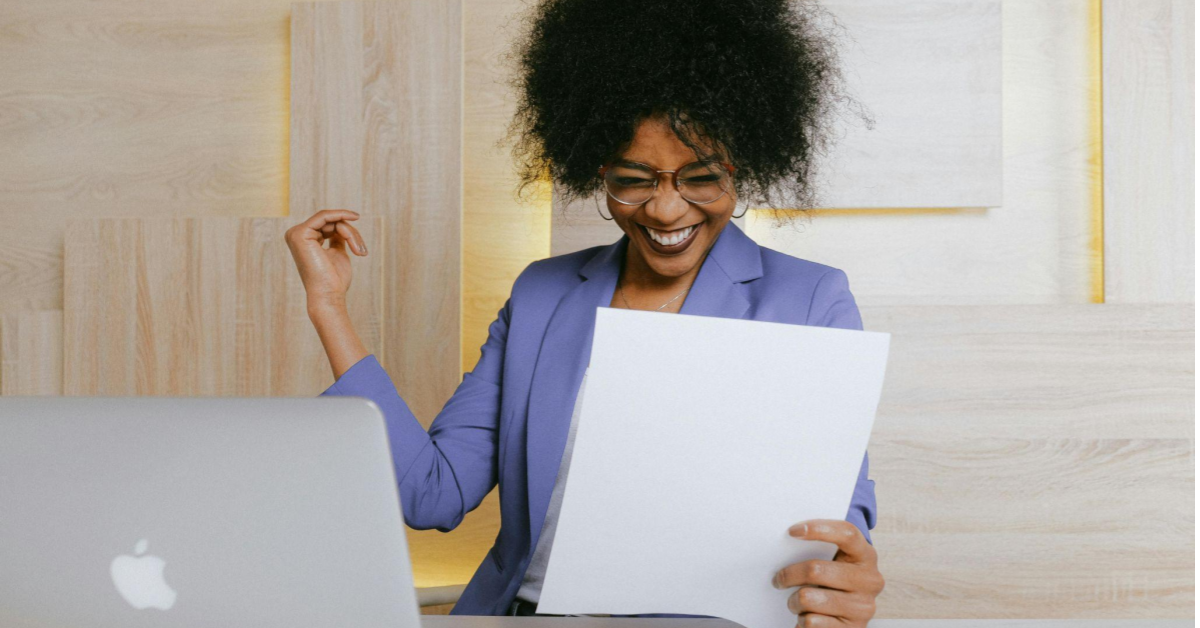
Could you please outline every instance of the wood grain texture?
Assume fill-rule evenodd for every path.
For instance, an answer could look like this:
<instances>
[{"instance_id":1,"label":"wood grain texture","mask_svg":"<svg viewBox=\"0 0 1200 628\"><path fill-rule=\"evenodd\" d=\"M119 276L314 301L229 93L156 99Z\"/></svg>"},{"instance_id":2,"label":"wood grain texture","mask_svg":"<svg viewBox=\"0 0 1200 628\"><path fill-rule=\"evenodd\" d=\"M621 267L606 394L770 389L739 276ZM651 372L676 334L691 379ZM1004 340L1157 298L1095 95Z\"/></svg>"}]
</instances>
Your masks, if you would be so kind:
<instances>
[{"instance_id":1,"label":"wood grain texture","mask_svg":"<svg viewBox=\"0 0 1200 628\"><path fill-rule=\"evenodd\" d=\"M81 3L65 0L30 3L6 1L0 13L0 146L0 217L23 236L0 247L0 312L62 308L62 238L66 217L210 215L275 216L286 215L287 75L287 18L290 2L223 0L202 3L111 0Z\"/></svg>"},{"instance_id":2,"label":"wood grain texture","mask_svg":"<svg viewBox=\"0 0 1200 628\"><path fill-rule=\"evenodd\" d=\"M388 328L382 362L415 414L427 427L461 379L461 213L462 19L460 2L424 0L409 2L330 2L294 4L292 21L290 213L298 221L324 208L346 208L387 218L382 247L376 250L384 256L384 321Z\"/></svg>"},{"instance_id":3,"label":"wood grain texture","mask_svg":"<svg viewBox=\"0 0 1200 628\"><path fill-rule=\"evenodd\" d=\"M1105 301L1128 303L1161 302L1195 302L1195 6L1194 0L1103 0L1104 272Z\"/></svg>"},{"instance_id":4,"label":"wood grain texture","mask_svg":"<svg viewBox=\"0 0 1200 628\"><path fill-rule=\"evenodd\" d=\"M427 428L460 382L463 366L461 302L462 298L463 44L463 9L458 1L419 0L411 2L330 2L294 4L292 18L290 210L296 220L323 208L347 208L388 218L379 253L384 256L383 320L387 330L381 362L421 423ZM500 520L495 493L452 533L409 530L410 549L417 586L465 584L490 547Z\"/></svg>"},{"instance_id":5,"label":"wood grain texture","mask_svg":"<svg viewBox=\"0 0 1200 628\"><path fill-rule=\"evenodd\" d=\"M823 194L820 207L853 208L894 207L998 207L1003 205L1002 90L1002 13L1000 0L927 0L896 2L889 0L827 0L823 3L846 29L841 48L841 61L849 90L874 117L874 128L866 128L861 121L843 125L835 145L815 163Z\"/></svg>"},{"instance_id":6,"label":"wood grain texture","mask_svg":"<svg viewBox=\"0 0 1200 628\"><path fill-rule=\"evenodd\" d=\"M1193 305L1071 305L862 307L865 329L893 334L884 389L869 449L880 518L872 535L888 585L878 601L879 618L985 618L1192 617L1194 605L1195 422L1194 313Z\"/></svg>"},{"instance_id":7,"label":"wood grain texture","mask_svg":"<svg viewBox=\"0 0 1200 628\"><path fill-rule=\"evenodd\" d=\"M776 227L771 220L752 213L749 233L762 245L846 270L854 293L862 305L1089 303L1093 298L1093 191L1097 174L1092 164L1094 138L1092 99L1096 89L1091 69L1096 53L1088 31L1089 3L1004 0L1003 11L1004 206L999 208L831 210L817 212L810 221Z\"/></svg>"},{"instance_id":8,"label":"wood grain texture","mask_svg":"<svg viewBox=\"0 0 1200 628\"><path fill-rule=\"evenodd\" d=\"M1105 439L1194 438L1194 305L1148 307L1105 304L1069 304L1053 306L865 306L860 308L865 329L893 333L892 351L874 435L934 438L944 434L947 427L961 426L976 437L1018 437L1037 434L1050 438L1076 438L1082 434Z\"/></svg>"},{"instance_id":9,"label":"wood grain texture","mask_svg":"<svg viewBox=\"0 0 1200 628\"><path fill-rule=\"evenodd\" d=\"M184 218L178 219L84 219L69 221L67 229L64 329L64 395L164 395L311 396L334 382L325 353L307 315L304 289L282 235L294 223L291 219ZM358 262L348 298L355 326L369 350L381 351L382 339L381 259L376 254ZM381 251L382 218L365 218L358 223L370 250Z\"/></svg>"},{"instance_id":10,"label":"wood grain texture","mask_svg":"<svg viewBox=\"0 0 1200 628\"><path fill-rule=\"evenodd\" d=\"M62 337L63 315L61 310L0 313L0 395L62 395Z\"/></svg>"},{"instance_id":11,"label":"wood grain texture","mask_svg":"<svg viewBox=\"0 0 1200 628\"><path fill-rule=\"evenodd\" d=\"M488 327L508 298L513 282L527 264L550 255L550 200L548 196L521 202L516 196L518 180L508 146L503 140L507 126L515 112L515 97L508 84L513 70L506 55L512 42L522 31L520 18L529 6L516 2L488 0L467 0L464 4L464 25L463 232L463 370L471 370L480 356L480 348L486 340Z\"/></svg>"}]
</instances>

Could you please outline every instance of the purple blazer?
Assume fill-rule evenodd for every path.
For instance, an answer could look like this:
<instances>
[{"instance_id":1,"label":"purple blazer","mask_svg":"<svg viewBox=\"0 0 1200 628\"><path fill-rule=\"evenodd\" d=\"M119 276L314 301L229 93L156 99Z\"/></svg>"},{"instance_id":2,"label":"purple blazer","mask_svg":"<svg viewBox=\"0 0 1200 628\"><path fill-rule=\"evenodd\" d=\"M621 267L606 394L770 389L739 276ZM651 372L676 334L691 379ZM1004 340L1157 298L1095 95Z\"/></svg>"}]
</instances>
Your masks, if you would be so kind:
<instances>
[{"instance_id":1,"label":"purple blazer","mask_svg":"<svg viewBox=\"0 0 1200 628\"><path fill-rule=\"evenodd\" d=\"M385 415L405 522L412 528L450 531L499 484L502 525L496 540L453 609L451 614L502 615L513 601L537 543L567 439L573 406L590 354L596 307L610 305L629 238L624 233L618 242L532 262L516 279L509 298L492 323L477 366L465 376L426 433L373 355L364 357L321 395L355 395L373 400ZM706 257L680 313L862 330L861 319L844 271L761 247L729 222ZM874 481L869 479L866 452L846 519L859 527L868 540L876 519Z\"/></svg>"}]
</instances>

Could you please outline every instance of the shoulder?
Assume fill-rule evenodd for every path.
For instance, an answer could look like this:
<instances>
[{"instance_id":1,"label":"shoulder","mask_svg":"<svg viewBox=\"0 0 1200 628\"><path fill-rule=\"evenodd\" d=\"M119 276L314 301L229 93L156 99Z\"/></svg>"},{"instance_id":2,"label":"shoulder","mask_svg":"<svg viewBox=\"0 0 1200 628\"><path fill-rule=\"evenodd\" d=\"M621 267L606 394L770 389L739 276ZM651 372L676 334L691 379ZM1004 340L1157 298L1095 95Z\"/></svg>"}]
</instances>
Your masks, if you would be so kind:
<instances>
[{"instance_id":1,"label":"shoulder","mask_svg":"<svg viewBox=\"0 0 1200 628\"><path fill-rule=\"evenodd\" d=\"M821 279L825 275L832 272L842 272L841 270L829 265L797 257L760 245L759 248L762 262L763 278L771 283L787 283L794 286L798 284L815 286Z\"/></svg>"},{"instance_id":2,"label":"shoulder","mask_svg":"<svg viewBox=\"0 0 1200 628\"><path fill-rule=\"evenodd\" d=\"M550 257L534 261L527 265L518 276L514 283L513 293L531 290L542 290L555 285L568 286L578 282L579 273L585 264L607 246L600 245L573 252Z\"/></svg>"},{"instance_id":3,"label":"shoulder","mask_svg":"<svg viewBox=\"0 0 1200 628\"><path fill-rule=\"evenodd\" d=\"M760 279L747 284L753 292L765 317L773 319L790 319L789 322L820 326L861 329L861 321L846 272L834 266L797 257L760 245L763 275Z\"/></svg>"},{"instance_id":4,"label":"shoulder","mask_svg":"<svg viewBox=\"0 0 1200 628\"><path fill-rule=\"evenodd\" d=\"M535 312L547 313L553 311L560 299L582 281L580 270L606 247L601 245L537 260L530 263L519 273L511 288L510 303L514 311L522 311L526 317Z\"/></svg>"}]
</instances>

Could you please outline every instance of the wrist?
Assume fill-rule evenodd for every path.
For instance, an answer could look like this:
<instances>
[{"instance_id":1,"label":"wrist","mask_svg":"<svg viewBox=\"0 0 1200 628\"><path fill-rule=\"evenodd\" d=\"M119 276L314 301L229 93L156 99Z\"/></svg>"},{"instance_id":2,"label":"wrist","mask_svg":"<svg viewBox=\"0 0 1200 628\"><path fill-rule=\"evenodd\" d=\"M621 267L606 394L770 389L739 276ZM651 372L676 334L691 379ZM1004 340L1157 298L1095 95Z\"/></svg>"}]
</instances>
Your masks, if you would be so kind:
<instances>
[{"instance_id":1,"label":"wrist","mask_svg":"<svg viewBox=\"0 0 1200 628\"><path fill-rule=\"evenodd\" d=\"M319 298L309 298L307 302L307 309L310 319L323 318L333 315L341 315L347 313L347 306L344 297L321 297Z\"/></svg>"}]
</instances>

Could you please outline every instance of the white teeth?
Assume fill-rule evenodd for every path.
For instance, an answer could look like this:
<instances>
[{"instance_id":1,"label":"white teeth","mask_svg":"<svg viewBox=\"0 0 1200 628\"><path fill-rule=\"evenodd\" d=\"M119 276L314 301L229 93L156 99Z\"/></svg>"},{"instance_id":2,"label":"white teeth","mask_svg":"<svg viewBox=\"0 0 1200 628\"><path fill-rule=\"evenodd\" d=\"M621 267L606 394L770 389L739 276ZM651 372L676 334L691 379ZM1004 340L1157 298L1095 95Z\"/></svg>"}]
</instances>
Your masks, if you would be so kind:
<instances>
[{"instance_id":1,"label":"white teeth","mask_svg":"<svg viewBox=\"0 0 1200 628\"><path fill-rule=\"evenodd\" d=\"M673 232L662 232L646 227L647 232L653 240L665 246L671 246L679 243L688 238L695 227L695 225Z\"/></svg>"}]
</instances>

